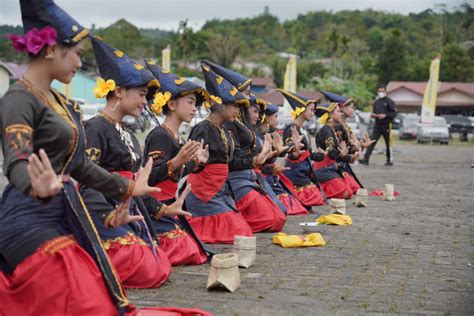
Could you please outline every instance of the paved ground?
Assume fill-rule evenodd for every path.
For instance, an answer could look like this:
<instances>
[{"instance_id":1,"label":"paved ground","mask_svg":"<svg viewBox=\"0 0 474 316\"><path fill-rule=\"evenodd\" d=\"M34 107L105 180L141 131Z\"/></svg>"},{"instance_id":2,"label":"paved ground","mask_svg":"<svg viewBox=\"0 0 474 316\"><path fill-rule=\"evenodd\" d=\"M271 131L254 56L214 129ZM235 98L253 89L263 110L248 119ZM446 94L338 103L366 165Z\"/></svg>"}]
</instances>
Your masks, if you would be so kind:
<instances>
[{"instance_id":1,"label":"paved ground","mask_svg":"<svg viewBox=\"0 0 474 316\"><path fill-rule=\"evenodd\" d=\"M241 268L241 288L235 293L205 290L209 265L175 268L169 282L159 289L129 291L130 298L139 305L199 306L220 315L347 315L373 313L458 315L474 313L474 233L472 229L473 219L473 179L474 147L404 145L397 148L395 167L389 168L383 167L383 156L374 156L370 167L356 166L356 171L369 189L379 188L385 183L394 183L401 196L395 201L387 202L372 197L368 208L348 208L355 224L350 227L329 227L323 235L327 242L324 248L284 249L271 244L271 233L257 235L258 244L256 265L246 270ZM288 233L302 234L297 223L316 219L317 214L304 217L290 217L284 231ZM316 210L325 214L329 207L320 207ZM231 247L218 247L223 251L230 251Z\"/></svg>"},{"instance_id":2,"label":"paved ground","mask_svg":"<svg viewBox=\"0 0 474 316\"><path fill-rule=\"evenodd\" d=\"M130 299L140 306L164 306L201 307L218 315L308 315L409 314L462 315L474 314L474 283L473 180L474 146L399 145L395 154L396 164L391 168L383 167L383 155L374 156L369 167L356 165L355 169L368 189L381 188L384 183L394 183L401 195L396 201L386 202L374 197L367 208L348 208L355 224L349 227L328 227L323 235L328 244L323 248L285 249L271 244L272 233L257 234L258 245L256 266L241 270L241 287L237 292L207 291L205 287L210 265L174 268L170 281L157 290L128 290ZM315 220L318 214L305 217L290 217L284 231L288 233L302 234L298 222ZM316 210L323 214L328 212L328 207L321 207ZM221 251L230 251L230 246L215 247Z\"/></svg>"}]
</instances>

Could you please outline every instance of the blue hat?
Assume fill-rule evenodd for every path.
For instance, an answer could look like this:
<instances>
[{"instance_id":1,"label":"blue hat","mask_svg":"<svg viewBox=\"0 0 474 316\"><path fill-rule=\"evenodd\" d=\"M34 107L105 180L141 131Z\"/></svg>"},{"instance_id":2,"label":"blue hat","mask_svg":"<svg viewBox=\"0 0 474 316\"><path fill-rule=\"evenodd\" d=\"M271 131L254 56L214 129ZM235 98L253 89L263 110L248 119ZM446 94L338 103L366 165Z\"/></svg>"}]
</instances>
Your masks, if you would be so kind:
<instances>
[{"instance_id":1,"label":"blue hat","mask_svg":"<svg viewBox=\"0 0 474 316\"><path fill-rule=\"evenodd\" d=\"M48 26L54 28L57 34L57 42L62 45L69 47L73 46L89 35L89 30L84 28L67 13L65 11L55 4L53 0L20 0L20 4L22 16L23 28L25 34L34 28L41 29Z\"/></svg>"},{"instance_id":2,"label":"blue hat","mask_svg":"<svg viewBox=\"0 0 474 316\"><path fill-rule=\"evenodd\" d=\"M266 108L262 111L260 113L260 119L262 123L267 121L267 117L274 114L278 112L279 108L277 107L279 106L269 103L268 102Z\"/></svg>"},{"instance_id":3,"label":"blue hat","mask_svg":"<svg viewBox=\"0 0 474 316\"><path fill-rule=\"evenodd\" d=\"M209 100L210 97L208 92L203 88L195 83L185 79L186 78L179 77L175 74L167 70L164 70L153 61L145 60L145 64L150 71L159 82L159 91L163 94L168 93L169 99L175 99L190 93L195 93L197 98L196 106L200 106L205 101ZM147 98L149 101L156 96L157 89L150 89ZM164 106L165 104L161 105Z\"/></svg>"},{"instance_id":4,"label":"blue hat","mask_svg":"<svg viewBox=\"0 0 474 316\"><path fill-rule=\"evenodd\" d=\"M331 103L327 104L329 103L318 104L315 109L315 115L319 117L322 117L324 114L333 112L336 107L338 107L339 104L335 102L331 102Z\"/></svg>"},{"instance_id":5,"label":"blue hat","mask_svg":"<svg viewBox=\"0 0 474 316\"><path fill-rule=\"evenodd\" d=\"M249 105L249 101L246 96L242 93L234 86L226 80L221 76L212 71L210 67L205 64L201 64L204 75L205 80L206 88L210 94L216 96L220 98L223 104L236 104Z\"/></svg>"},{"instance_id":6,"label":"blue hat","mask_svg":"<svg viewBox=\"0 0 474 316\"><path fill-rule=\"evenodd\" d=\"M281 92L286 99L289 103L291 107L295 110L299 108L305 107L312 103L316 103L316 100L310 99L296 93L287 91L282 89L275 89L280 92Z\"/></svg>"},{"instance_id":7,"label":"blue hat","mask_svg":"<svg viewBox=\"0 0 474 316\"><path fill-rule=\"evenodd\" d=\"M252 94L250 94L250 101L249 99L250 105L254 105L258 107L260 112L265 110L267 106L267 102L266 101L262 99L257 97L256 95Z\"/></svg>"},{"instance_id":8,"label":"blue hat","mask_svg":"<svg viewBox=\"0 0 474 316\"><path fill-rule=\"evenodd\" d=\"M158 81L154 77L150 71L140 64L130 58L121 51L110 46L99 38L95 36L91 38L92 46L95 54L101 78L98 79L98 86L101 81L113 82L113 88L109 89L109 92L114 90L116 85L127 88L131 88L143 86L151 87L155 87L159 85ZM96 92L96 97L104 97L107 95L101 95Z\"/></svg>"},{"instance_id":9,"label":"blue hat","mask_svg":"<svg viewBox=\"0 0 474 316\"><path fill-rule=\"evenodd\" d=\"M279 111L279 107L277 105L273 104L268 104L266 110L265 108L264 112L267 116L272 115L278 112Z\"/></svg>"},{"instance_id":10,"label":"blue hat","mask_svg":"<svg viewBox=\"0 0 474 316\"><path fill-rule=\"evenodd\" d=\"M337 94L322 90L319 91L325 96L328 101L333 102L339 103L343 106L349 105L353 100L350 98L345 97Z\"/></svg>"},{"instance_id":11,"label":"blue hat","mask_svg":"<svg viewBox=\"0 0 474 316\"><path fill-rule=\"evenodd\" d=\"M206 65L211 68L214 72L222 77L236 87L240 91L244 91L252 83L252 79L246 77L239 73L211 62L207 60L202 60L201 63Z\"/></svg>"}]
</instances>

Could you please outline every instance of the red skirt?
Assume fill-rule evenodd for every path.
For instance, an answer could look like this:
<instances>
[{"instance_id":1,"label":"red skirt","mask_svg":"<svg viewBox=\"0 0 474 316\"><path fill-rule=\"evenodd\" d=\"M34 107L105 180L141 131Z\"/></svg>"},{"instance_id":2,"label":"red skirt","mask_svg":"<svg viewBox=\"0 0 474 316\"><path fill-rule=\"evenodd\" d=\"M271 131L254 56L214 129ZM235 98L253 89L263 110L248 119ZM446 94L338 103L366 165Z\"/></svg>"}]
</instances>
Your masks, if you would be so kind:
<instances>
[{"instance_id":1,"label":"red skirt","mask_svg":"<svg viewBox=\"0 0 474 316\"><path fill-rule=\"evenodd\" d=\"M283 194L277 195L282 204L286 207L287 211L287 215L307 215L310 213L309 212L301 202L294 197L288 194Z\"/></svg>"},{"instance_id":2,"label":"red skirt","mask_svg":"<svg viewBox=\"0 0 474 316\"><path fill-rule=\"evenodd\" d=\"M236 207L240 212L254 232L269 231L280 231L286 223L286 218L284 213L280 209L276 203L272 200L270 196L261 193L253 189L251 191L238 201L236 201Z\"/></svg>"},{"instance_id":3,"label":"red skirt","mask_svg":"<svg viewBox=\"0 0 474 316\"><path fill-rule=\"evenodd\" d=\"M160 247L166 254L172 266L181 265L199 265L207 262L207 255L194 239L194 238L181 229L176 229L158 236Z\"/></svg>"},{"instance_id":4,"label":"red skirt","mask_svg":"<svg viewBox=\"0 0 474 316\"><path fill-rule=\"evenodd\" d=\"M253 236L252 230L241 214L234 211L227 211L219 214L199 217L193 217L187 218L197 236L205 243L215 243L234 244L234 236L245 236L249 237Z\"/></svg>"},{"instance_id":5,"label":"red skirt","mask_svg":"<svg viewBox=\"0 0 474 316\"><path fill-rule=\"evenodd\" d=\"M161 248L155 247L157 254L156 259L149 246L139 239L139 241L129 241L127 237L116 239L106 247L110 259L123 285L129 288L157 288L167 281L171 272L171 265L167 255Z\"/></svg>"},{"instance_id":6,"label":"red skirt","mask_svg":"<svg viewBox=\"0 0 474 316\"><path fill-rule=\"evenodd\" d=\"M361 188L361 187L357 181L347 172L343 172L343 177L347 185L350 187L352 194L356 194L357 190Z\"/></svg>"},{"instance_id":7,"label":"red skirt","mask_svg":"<svg viewBox=\"0 0 474 316\"><path fill-rule=\"evenodd\" d=\"M38 250L18 265L10 276L0 272L0 315L117 315L117 311L110 297L102 276L95 262L85 250L81 248L73 238L68 236L61 236L48 241Z\"/></svg>"},{"instance_id":8,"label":"red skirt","mask_svg":"<svg viewBox=\"0 0 474 316\"><path fill-rule=\"evenodd\" d=\"M344 179L337 177L323 183L321 183L321 186L326 195L327 198L350 199L352 196L352 192L350 188L347 184Z\"/></svg>"},{"instance_id":9,"label":"red skirt","mask_svg":"<svg viewBox=\"0 0 474 316\"><path fill-rule=\"evenodd\" d=\"M306 206L317 206L324 205L323 197L319 189L313 184L310 184L303 187L296 187L296 192L300 201Z\"/></svg>"}]
</instances>

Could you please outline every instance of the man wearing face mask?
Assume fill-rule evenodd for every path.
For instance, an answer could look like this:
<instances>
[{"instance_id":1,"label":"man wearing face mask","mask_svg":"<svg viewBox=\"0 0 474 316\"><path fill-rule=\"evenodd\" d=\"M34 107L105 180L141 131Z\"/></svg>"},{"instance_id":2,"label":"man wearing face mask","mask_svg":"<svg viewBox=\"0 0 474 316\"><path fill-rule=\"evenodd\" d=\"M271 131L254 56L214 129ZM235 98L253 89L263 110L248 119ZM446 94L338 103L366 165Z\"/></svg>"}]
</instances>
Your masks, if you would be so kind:
<instances>
[{"instance_id":1,"label":"man wearing face mask","mask_svg":"<svg viewBox=\"0 0 474 316\"><path fill-rule=\"evenodd\" d=\"M371 139L376 141L366 150L364 159L359 160L360 163L368 165L370 156L380 136L383 136L386 146L386 154L387 160L385 164L387 166L393 166L393 160L391 147L392 145L391 134L392 122L397 114L394 101L390 98L386 96L386 87L382 84L378 89L378 97L375 101L373 107L373 112L370 117L375 118L375 123L373 133Z\"/></svg>"}]
</instances>

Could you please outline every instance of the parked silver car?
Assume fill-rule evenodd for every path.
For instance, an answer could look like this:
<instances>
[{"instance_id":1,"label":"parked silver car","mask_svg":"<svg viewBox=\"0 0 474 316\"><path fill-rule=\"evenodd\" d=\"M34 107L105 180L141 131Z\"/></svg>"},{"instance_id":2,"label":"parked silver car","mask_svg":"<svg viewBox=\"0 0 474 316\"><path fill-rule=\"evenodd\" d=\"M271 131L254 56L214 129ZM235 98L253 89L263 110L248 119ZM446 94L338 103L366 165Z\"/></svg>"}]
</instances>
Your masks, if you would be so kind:
<instances>
[{"instance_id":1,"label":"parked silver car","mask_svg":"<svg viewBox=\"0 0 474 316\"><path fill-rule=\"evenodd\" d=\"M402 118L400 124L399 132L399 136L400 140L415 139L417 138L417 133L420 126L420 116L416 115L407 115Z\"/></svg>"},{"instance_id":2,"label":"parked silver car","mask_svg":"<svg viewBox=\"0 0 474 316\"><path fill-rule=\"evenodd\" d=\"M448 125L444 117L435 116L433 120L433 124L421 124L418 130L417 135L417 139L418 143L434 142L438 142L441 144L449 144L449 132Z\"/></svg>"}]
</instances>

